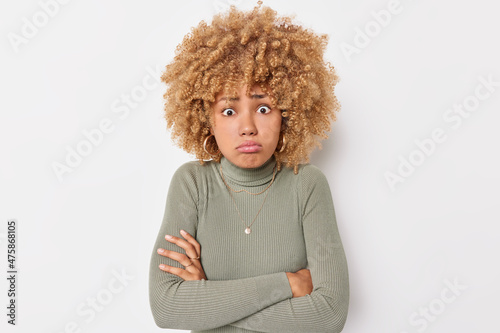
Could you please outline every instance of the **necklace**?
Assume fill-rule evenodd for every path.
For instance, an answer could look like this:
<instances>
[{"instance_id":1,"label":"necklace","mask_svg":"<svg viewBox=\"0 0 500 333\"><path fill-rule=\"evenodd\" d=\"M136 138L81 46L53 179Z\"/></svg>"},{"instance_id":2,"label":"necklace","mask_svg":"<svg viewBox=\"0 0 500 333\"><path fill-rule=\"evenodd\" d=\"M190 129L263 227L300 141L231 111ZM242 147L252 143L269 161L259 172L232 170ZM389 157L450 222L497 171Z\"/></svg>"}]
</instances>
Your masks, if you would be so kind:
<instances>
[{"instance_id":1,"label":"necklace","mask_svg":"<svg viewBox=\"0 0 500 333\"><path fill-rule=\"evenodd\" d=\"M250 225L246 225L246 223L242 217L240 212L237 206L234 198L231 192L229 192L231 196L233 203L236 209L241 220L246 226L245 230L244 230L246 234L250 234L251 232L251 227L255 221L257 217L262 209L265 202L268 194L270 193L268 191L265 196L262 204L260 208Z\"/></svg>"},{"instance_id":2,"label":"necklace","mask_svg":"<svg viewBox=\"0 0 500 333\"><path fill-rule=\"evenodd\" d=\"M246 190L245 189L237 190L232 189L226 181L223 174L222 169L222 165L220 165L220 171L221 177L223 181L227 188L236 193L245 192L252 195L259 195L266 191L266 190L270 188L274 181L276 173L276 164L275 167L273 169L273 176L271 181L269 185L262 191L258 193L253 193Z\"/></svg>"},{"instance_id":3,"label":"necklace","mask_svg":"<svg viewBox=\"0 0 500 333\"><path fill-rule=\"evenodd\" d=\"M251 227L255 221L263 207L269 193L270 192L267 192L260 208L250 225L247 225L243 218L242 217L240 212L237 206L234 198L231 192L231 191L239 193L239 192L244 191L248 193L253 195L257 195L262 193L268 189L269 189L275 178L276 165L273 172L273 177L271 182L268 187L262 191L258 193L252 193L245 190L241 190L237 191L233 190L226 182L223 175L222 170L222 166L220 169L222 179L226 186L226 187L230 189L229 193L232 199L234 205L242 222L246 225L246 227L244 231L247 235L251 233Z\"/></svg>"}]
</instances>

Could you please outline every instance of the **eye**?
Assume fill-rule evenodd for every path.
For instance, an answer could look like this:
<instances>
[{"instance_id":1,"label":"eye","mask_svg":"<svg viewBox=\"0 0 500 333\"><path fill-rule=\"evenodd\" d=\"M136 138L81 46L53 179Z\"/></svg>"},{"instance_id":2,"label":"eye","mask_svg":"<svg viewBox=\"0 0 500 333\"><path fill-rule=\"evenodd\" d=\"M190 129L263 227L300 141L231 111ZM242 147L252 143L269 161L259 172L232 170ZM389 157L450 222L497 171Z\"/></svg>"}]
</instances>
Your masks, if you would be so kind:
<instances>
[{"instance_id":1,"label":"eye","mask_svg":"<svg viewBox=\"0 0 500 333\"><path fill-rule=\"evenodd\" d=\"M266 114L271 112L271 108L269 106L263 105L258 108L258 112L262 114Z\"/></svg>"},{"instance_id":2,"label":"eye","mask_svg":"<svg viewBox=\"0 0 500 333\"><path fill-rule=\"evenodd\" d=\"M234 114L236 112L232 109L228 108L226 110L225 108L222 112L222 114L226 116L230 116Z\"/></svg>"}]
</instances>

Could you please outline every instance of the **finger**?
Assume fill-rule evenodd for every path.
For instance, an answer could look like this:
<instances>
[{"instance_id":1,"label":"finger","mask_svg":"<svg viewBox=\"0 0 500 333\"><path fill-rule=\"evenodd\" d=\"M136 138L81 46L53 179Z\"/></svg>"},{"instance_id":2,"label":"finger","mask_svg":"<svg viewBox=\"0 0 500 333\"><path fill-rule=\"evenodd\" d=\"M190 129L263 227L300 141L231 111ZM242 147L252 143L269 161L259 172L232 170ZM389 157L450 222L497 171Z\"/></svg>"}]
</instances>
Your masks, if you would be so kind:
<instances>
[{"instance_id":1,"label":"finger","mask_svg":"<svg viewBox=\"0 0 500 333\"><path fill-rule=\"evenodd\" d=\"M182 265L186 267L190 266L192 262L191 261L186 255L175 251L165 250L167 249L158 248L157 253L161 255L172 259L178 262Z\"/></svg>"},{"instance_id":2,"label":"finger","mask_svg":"<svg viewBox=\"0 0 500 333\"><path fill-rule=\"evenodd\" d=\"M164 264L160 264L159 267L162 270L170 273L180 277L185 280L199 280L206 279L205 273L204 273L202 269L196 268L194 263L192 263L184 268L184 269Z\"/></svg>"},{"instance_id":3,"label":"finger","mask_svg":"<svg viewBox=\"0 0 500 333\"><path fill-rule=\"evenodd\" d=\"M192 268L196 267L199 271L203 271L203 268L202 268L200 259L201 247L200 245L194 237L187 232L181 228L180 232L183 237L193 246L196 252L196 254L191 256L191 255L187 250L186 252L188 256L188 258L192 261L194 265L193 264ZM189 270L192 272L195 270Z\"/></svg>"},{"instance_id":4,"label":"finger","mask_svg":"<svg viewBox=\"0 0 500 333\"><path fill-rule=\"evenodd\" d=\"M200 256L201 252L201 247L200 245L194 237L187 232L181 229L180 232L183 237L192 245L193 245L196 251L197 256L196 257Z\"/></svg>"},{"instance_id":5,"label":"finger","mask_svg":"<svg viewBox=\"0 0 500 333\"><path fill-rule=\"evenodd\" d=\"M196 250L193 245L186 240L170 235L166 235L165 238L168 241L175 244L184 249L186 253L189 257L194 258L198 256Z\"/></svg>"},{"instance_id":6,"label":"finger","mask_svg":"<svg viewBox=\"0 0 500 333\"><path fill-rule=\"evenodd\" d=\"M161 270L172 274L177 276L183 279L184 280L188 279L190 275L191 274L184 269L172 266L161 264L160 263L159 267Z\"/></svg>"},{"instance_id":7,"label":"finger","mask_svg":"<svg viewBox=\"0 0 500 333\"><path fill-rule=\"evenodd\" d=\"M178 262L185 267L185 269L189 271L191 273L198 273L203 270L201 263L199 260L191 260L187 255L174 251L167 250L162 248L158 248L160 249L157 249L157 253L165 257L167 257L172 259Z\"/></svg>"}]
</instances>

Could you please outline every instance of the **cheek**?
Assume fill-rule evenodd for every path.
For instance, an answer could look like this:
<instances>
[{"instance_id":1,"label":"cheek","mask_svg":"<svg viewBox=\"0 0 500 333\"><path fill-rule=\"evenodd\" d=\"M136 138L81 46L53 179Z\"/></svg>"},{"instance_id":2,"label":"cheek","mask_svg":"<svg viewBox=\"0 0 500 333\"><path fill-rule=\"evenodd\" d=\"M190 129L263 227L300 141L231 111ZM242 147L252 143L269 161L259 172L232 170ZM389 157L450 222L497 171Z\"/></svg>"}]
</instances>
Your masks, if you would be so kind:
<instances>
[{"instance_id":1,"label":"cheek","mask_svg":"<svg viewBox=\"0 0 500 333\"><path fill-rule=\"evenodd\" d=\"M278 142L281 128L281 118L279 119L272 119L266 122L264 127L262 128L265 128L265 133L266 141L273 144Z\"/></svg>"},{"instance_id":2,"label":"cheek","mask_svg":"<svg viewBox=\"0 0 500 333\"><path fill-rule=\"evenodd\" d=\"M281 128L282 121L281 117L277 118L274 118L269 124L270 130L274 133L280 134Z\"/></svg>"},{"instance_id":3,"label":"cheek","mask_svg":"<svg viewBox=\"0 0 500 333\"><path fill-rule=\"evenodd\" d=\"M213 123L212 132L214 135L219 136L226 131L225 125L224 122L219 119L216 118L218 117L214 117Z\"/></svg>"},{"instance_id":4,"label":"cheek","mask_svg":"<svg viewBox=\"0 0 500 333\"><path fill-rule=\"evenodd\" d=\"M216 141L219 147L223 149L228 145L232 145L231 144L234 140L234 134L231 127L227 123L223 121L219 121L213 128L212 131L214 135Z\"/></svg>"},{"instance_id":5,"label":"cheek","mask_svg":"<svg viewBox=\"0 0 500 333\"><path fill-rule=\"evenodd\" d=\"M227 140L226 139L226 133L222 130L219 128L214 128L214 136L219 146L224 144Z\"/></svg>"}]
</instances>

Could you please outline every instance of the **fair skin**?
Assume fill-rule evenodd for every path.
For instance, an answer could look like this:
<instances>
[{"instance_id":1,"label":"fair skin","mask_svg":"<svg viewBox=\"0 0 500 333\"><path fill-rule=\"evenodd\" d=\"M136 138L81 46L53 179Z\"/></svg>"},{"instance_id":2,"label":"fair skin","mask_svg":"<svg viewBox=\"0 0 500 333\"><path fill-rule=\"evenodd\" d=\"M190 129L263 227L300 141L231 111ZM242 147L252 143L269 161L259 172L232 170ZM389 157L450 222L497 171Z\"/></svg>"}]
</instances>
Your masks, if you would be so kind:
<instances>
[{"instance_id":1,"label":"fair skin","mask_svg":"<svg viewBox=\"0 0 500 333\"><path fill-rule=\"evenodd\" d=\"M218 146L224 157L234 164L242 168L257 168L270 159L276 149L278 143L282 119L280 110L273 107L269 96L262 91L258 85L253 86L250 92L250 96L246 96L246 86L242 85L238 91L238 97L230 100L221 92L217 94L213 106L214 125L211 132L215 137ZM200 261L192 258L198 258L201 254L201 247L194 237L181 229L181 234L184 239L174 236L166 235L165 239L183 249L185 254L158 248L158 254L172 259L183 265L184 269L167 265L160 265L160 269L180 277L185 280L198 280L207 279ZM290 284L293 297L300 297L312 293L313 285L309 269L302 269L296 272L286 272Z\"/></svg>"}]
</instances>

